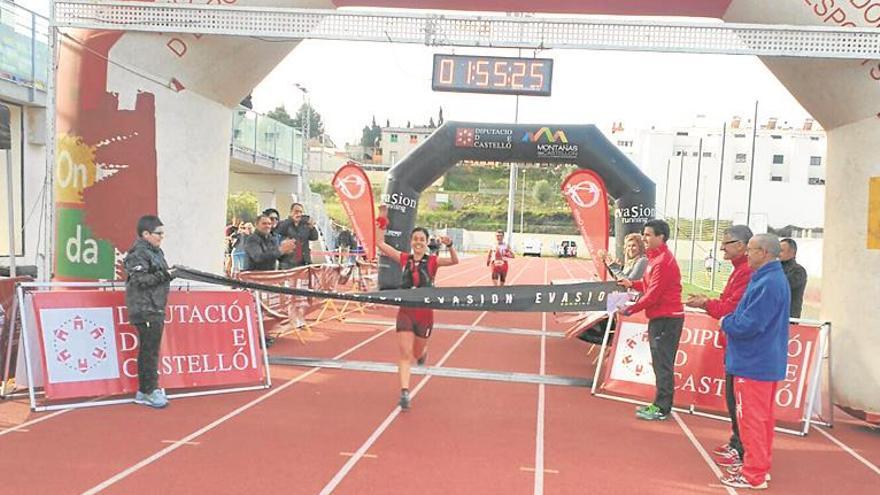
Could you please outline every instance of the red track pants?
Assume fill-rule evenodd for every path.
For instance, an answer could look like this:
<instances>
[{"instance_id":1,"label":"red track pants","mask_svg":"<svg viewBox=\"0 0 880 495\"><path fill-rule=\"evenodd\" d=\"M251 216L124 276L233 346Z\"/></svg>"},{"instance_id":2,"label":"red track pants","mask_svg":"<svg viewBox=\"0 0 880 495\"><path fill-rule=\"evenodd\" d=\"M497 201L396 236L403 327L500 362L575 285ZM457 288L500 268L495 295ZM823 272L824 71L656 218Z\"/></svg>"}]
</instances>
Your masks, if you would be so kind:
<instances>
[{"instance_id":1,"label":"red track pants","mask_svg":"<svg viewBox=\"0 0 880 495\"><path fill-rule=\"evenodd\" d=\"M772 449L775 422L774 417L775 394L778 382L759 381L741 377L735 377L735 392L740 434L745 453L743 461L743 475L749 483L756 485L761 484L764 480L771 467Z\"/></svg>"}]
</instances>

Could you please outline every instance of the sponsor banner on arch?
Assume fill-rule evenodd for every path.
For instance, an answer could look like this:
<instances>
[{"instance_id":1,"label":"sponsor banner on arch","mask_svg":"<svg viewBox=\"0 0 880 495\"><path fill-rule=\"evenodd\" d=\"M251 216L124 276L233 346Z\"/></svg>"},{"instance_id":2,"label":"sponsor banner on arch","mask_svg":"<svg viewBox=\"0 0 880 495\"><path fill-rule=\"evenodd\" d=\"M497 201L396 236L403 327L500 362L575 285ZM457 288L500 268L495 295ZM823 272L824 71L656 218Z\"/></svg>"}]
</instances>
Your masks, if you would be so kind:
<instances>
[{"instance_id":1,"label":"sponsor banner on arch","mask_svg":"<svg viewBox=\"0 0 880 495\"><path fill-rule=\"evenodd\" d=\"M674 367L675 383L674 406L686 409L692 408L704 412L727 416L725 397L724 343L717 321L702 312L687 312ZM604 394L625 396L651 402L655 395L655 377L652 367L647 326L648 322L642 314L619 318L615 339L598 390ZM776 395L775 416L778 422L795 423L803 421L817 365L820 355L820 327L792 324L790 328L788 360L785 379L779 382Z\"/></svg>"},{"instance_id":2,"label":"sponsor banner on arch","mask_svg":"<svg viewBox=\"0 0 880 495\"><path fill-rule=\"evenodd\" d=\"M375 259L376 255L375 228L375 210L373 194L371 184L364 170L357 164L353 162L348 162L337 171L331 181L351 223L355 234L361 242L365 249L369 260Z\"/></svg>"},{"instance_id":3,"label":"sponsor banner on arch","mask_svg":"<svg viewBox=\"0 0 880 495\"><path fill-rule=\"evenodd\" d=\"M594 172L584 169L579 169L571 173L562 184L562 192L571 210L575 222L585 242L590 255L594 262L600 280L607 280L607 268L597 255L597 250L608 251L609 220L607 190L603 180Z\"/></svg>"},{"instance_id":4,"label":"sponsor banner on arch","mask_svg":"<svg viewBox=\"0 0 880 495\"><path fill-rule=\"evenodd\" d=\"M46 397L53 400L80 397L93 397L134 393L138 386L137 375L138 330L128 322L124 291L81 290L33 293L33 304ZM257 384L263 382L266 375L253 296L246 291L172 291L169 296L159 360L159 386L170 389Z\"/></svg>"}]
</instances>

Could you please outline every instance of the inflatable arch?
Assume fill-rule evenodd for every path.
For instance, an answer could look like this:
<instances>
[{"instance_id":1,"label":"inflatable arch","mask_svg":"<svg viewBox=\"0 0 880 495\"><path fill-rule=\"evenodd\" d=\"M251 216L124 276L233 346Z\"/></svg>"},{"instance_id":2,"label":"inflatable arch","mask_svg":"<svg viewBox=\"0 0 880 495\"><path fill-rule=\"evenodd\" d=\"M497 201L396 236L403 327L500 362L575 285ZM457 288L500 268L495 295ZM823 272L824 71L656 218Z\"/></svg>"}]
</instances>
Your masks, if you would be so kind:
<instances>
[{"instance_id":1,"label":"inflatable arch","mask_svg":"<svg viewBox=\"0 0 880 495\"><path fill-rule=\"evenodd\" d=\"M552 163L573 164L581 168L593 170L604 180L610 196L616 200L617 212L615 226L617 244L622 248L623 237L630 232L640 232L645 222L655 215L655 184L593 125L526 125L446 122L424 142L406 156L389 171L383 201L388 207L389 225L385 241L398 249L408 251L411 230L415 225L417 208L421 192L459 162L465 160L528 163ZM400 283L400 266L385 259L380 264L379 282L381 288L398 288Z\"/></svg>"},{"instance_id":2,"label":"inflatable arch","mask_svg":"<svg viewBox=\"0 0 880 495\"><path fill-rule=\"evenodd\" d=\"M56 189L55 273L78 279L113 278L114 256L131 242L131 223L138 213L158 212L169 227L166 250L175 262L214 271L222 267L222 249L205 247L222 245L223 212L228 181L231 111L234 106L298 44L229 36L69 31L86 49L66 40L58 59L57 160L56 173L79 179ZM821 318L832 322L835 401L850 408L879 413L880 362L875 358L880 345L880 286L875 278L880 268L880 128L880 55L873 60L762 58L763 62L826 130L828 138ZM196 1L220 9L229 4L303 8L384 7L625 15L711 17L730 22L875 27L880 23L880 5L876 1L762 0L547 0L537 3L524 0L232 0L222 2Z\"/></svg>"}]
</instances>

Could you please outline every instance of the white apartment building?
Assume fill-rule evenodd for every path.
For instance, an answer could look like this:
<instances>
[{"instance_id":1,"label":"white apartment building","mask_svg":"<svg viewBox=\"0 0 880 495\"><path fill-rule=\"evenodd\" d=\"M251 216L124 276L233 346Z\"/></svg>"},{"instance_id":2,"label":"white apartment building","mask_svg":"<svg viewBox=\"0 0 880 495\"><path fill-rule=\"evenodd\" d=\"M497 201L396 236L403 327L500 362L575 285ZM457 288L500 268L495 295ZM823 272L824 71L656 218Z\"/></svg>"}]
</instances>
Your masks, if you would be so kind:
<instances>
[{"instance_id":1,"label":"white apartment building","mask_svg":"<svg viewBox=\"0 0 880 495\"><path fill-rule=\"evenodd\" d=\"M723 125L711 126L699 117L690 127L675 127L667 129L626 129L616 124L609 138L657 184L657 202L658 216L693 218L696 207L698 218L714 218L719 196L719 176L721 181L720 219L745 222L749 192L749 178L752 162L753 125L737 117L728 124L724 151L723 170L721 158ZM754 150L754 177L751 196L751 225L761 230L762 225L779 228L791 225L808 229L824 226L824 189L826 164L826 135L812 120L793 126L773 118L758 127Z\"/></svg>"},{"instance_id":2,"label":"white apartment building","mask_svg":"<svg viewBox=\"0 0 880 495\"><path fill-rule=\"evenodd\" d=\"M381 130L381 135L379 147L382 165L393 166L417 146L427 139L437 128L417 126L419 127L383 127Z\"/></svg>"}]
</instances>

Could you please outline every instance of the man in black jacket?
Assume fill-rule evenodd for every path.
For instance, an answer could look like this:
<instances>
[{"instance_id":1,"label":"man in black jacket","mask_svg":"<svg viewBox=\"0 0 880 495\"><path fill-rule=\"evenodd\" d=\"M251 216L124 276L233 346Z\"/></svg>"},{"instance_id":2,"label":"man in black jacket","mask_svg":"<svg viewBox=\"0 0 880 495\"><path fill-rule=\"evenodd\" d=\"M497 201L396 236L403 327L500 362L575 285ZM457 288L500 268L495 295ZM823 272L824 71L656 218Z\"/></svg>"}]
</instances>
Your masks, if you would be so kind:
<instances>
[{"instance_id":1,"label":"man in black jacket","mask_svg":"<svg viewBox=\"0 0 880 495\"><path fill-rule=\"evenodd\" d=\"M785 238L780 241L781 245L780 260L786 277L789 283L791 295L790 318L801 318L803 298L808 277L805 268L796 262L797 246L796 242L790 238Z\"/></svg>"},{"instance_id":2,"label":"man in black jacket","mask_svg":"<svg viewBox=\"0 0 880 495\"><path fill-rule=\"evenodd\" d=\"M281 236L282 240L291 239L295 240L296 244L294 249L280 259L280 269L287 269L311 264L310 249L309 241L318 240L318 232L309 216L304 215L304 206L300 203L292 203L289 218L279 223L276 230Z\"/></svg>"},{"instance_id":3,"label":"man in black jacket","mask_svg":"<svg viewBox=\"0 0 880 495\"><path fill-rule=\"evenodd\" d=\"M267 271L276 269L276 262L285 255L294 251L296 244L295 240L286 239L277 245L271 234L272 220L268 215L262 214L257 219L256 232L245 239L244 249L246 256L246 270L257 271Z\"/></svg>"},{"instance_id":4,"label":"man in black jacket","mask_svg":"<svg viewBox=\"0 0 880 495\"><path fill-rule=\"evenodd\" d=\"M126 287L126 303L129 321L138 329L139 349L137 361L138 365L138 390L134 402L156 408L165 408L168 403L164 391L158 387L158 358L165 316L165 312L170 283L174 276L173 271L169 269L160 246L165 234L163 224L157 216L147 215L140 218L137 224L137 238L124 259L124 267L127 274Z\"/></svg>"}]
</instances>

